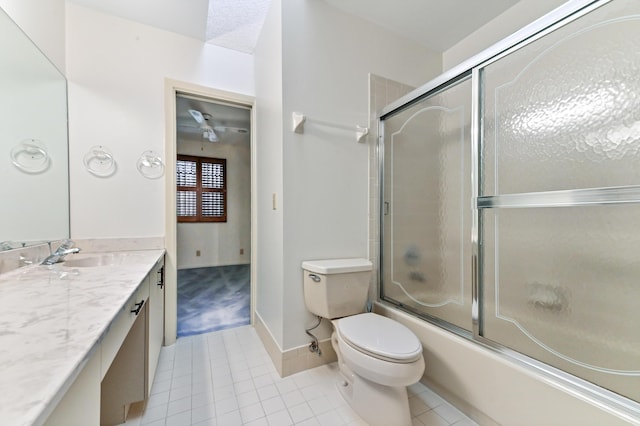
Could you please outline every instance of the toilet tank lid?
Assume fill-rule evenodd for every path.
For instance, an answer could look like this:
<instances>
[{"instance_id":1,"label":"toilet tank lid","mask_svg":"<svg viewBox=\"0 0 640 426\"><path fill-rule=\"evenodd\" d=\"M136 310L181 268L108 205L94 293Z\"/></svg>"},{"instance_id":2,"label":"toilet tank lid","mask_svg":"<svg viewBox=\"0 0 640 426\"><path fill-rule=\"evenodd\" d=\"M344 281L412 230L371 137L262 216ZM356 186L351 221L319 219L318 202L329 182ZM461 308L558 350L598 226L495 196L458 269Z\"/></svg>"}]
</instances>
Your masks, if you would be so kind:
<instances>
[{"instance_id":1,"label":"toilet tank lid","mask_svg":"<svg viewBox=\"0 0 640 426\"><path fill-rule=\"evenodd\" d=\"M307 271L322 274L330 274L372 271L372 264L368 259L360 258L347 258L345 259L337 259L315 260L306 261L302 262L302 268Z\"/></svg>"}]
</instances>

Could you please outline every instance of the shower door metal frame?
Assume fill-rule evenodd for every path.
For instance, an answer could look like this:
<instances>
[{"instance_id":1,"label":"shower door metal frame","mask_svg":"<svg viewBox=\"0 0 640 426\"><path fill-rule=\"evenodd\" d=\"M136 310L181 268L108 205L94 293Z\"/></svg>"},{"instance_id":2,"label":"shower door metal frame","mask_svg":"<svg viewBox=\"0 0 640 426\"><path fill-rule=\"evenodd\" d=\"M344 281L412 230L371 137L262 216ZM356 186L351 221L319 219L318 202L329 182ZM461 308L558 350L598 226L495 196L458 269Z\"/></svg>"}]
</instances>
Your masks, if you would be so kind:
<instances>
[{"instance_id":1,"label":"shower door metal frame","mask_svg":"<svg viewBox=\"0 0 640 426\"><path fill-rule=\"evenodd\" d=\"M417 96L411 99L405 104L385 114L377 116L378 124L378 141L376 154L378 161L378 175L380 208L379 211L379 241L377 278L379 299L382 299L382 287L381 285L384 268L382 261L384 235L383 224L383 217L388 214L388 204L384 202L384 123L383 118L388 115L398 112L432 96L438 95L449 88L472 78L472 71L470 69L457 73L443 83L432 87L429 83L423 87L431 87L422 93L419 88L405 97L409 97L413 93L419 93ZM474 339L473 333L467 330L442 319L426 313L419 313L420 316L435 324L456 334L471 340ZM473 156L470 160L473 162ZM473 164L470 169L473 170Z\"/></svg>"},{"instance_id":2,"label":"shower door metal frame","mask_svg":"<svg viewBox=\"0 0 640 426\"><path fill-rule=\"evenodd\" d=\"M379 128L377 149L379 198L378 227L379 231L378 274L379 297L382 302L382 289L384 242L384 219L385 213L384 190L384 119L428 97L455 84L471 75L472 84L471 101L471 194L472 220L471 229L472 329L471 333L438 318L423 314L419 316L438 326L485 347L539 374L542 378L569 393L627 421L633 422L640 418L640 403L627 398L545 363L536 360L483 337L482 286L482 209L496 207L508 208L529 207L546 207L570 205L599 205L640 202L640 186L565 190L548 193L534 193L488 196L481 196L480 189L483 121L482 116L482 72L484 67L537 40L613 0L574 0L568 2L513 34L385 107L376 114Z\"/></svg>"}]
</instances>

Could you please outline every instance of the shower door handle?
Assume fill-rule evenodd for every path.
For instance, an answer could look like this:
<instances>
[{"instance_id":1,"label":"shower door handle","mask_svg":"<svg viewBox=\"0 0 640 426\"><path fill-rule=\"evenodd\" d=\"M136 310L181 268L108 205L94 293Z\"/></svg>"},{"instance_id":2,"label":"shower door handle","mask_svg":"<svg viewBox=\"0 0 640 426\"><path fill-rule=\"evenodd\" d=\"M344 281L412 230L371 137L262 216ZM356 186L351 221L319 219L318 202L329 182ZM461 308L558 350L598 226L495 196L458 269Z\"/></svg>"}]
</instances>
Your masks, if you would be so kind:
<instances>
[{"instance_id":1,"label":"shower door handle","mask_svg":"<svg viewBox=\"0 0 640 426\"><path fill-rule=\"evenodd\" d=\"M388 202L384 202L384 213L382 214L386 215L384 216L389 215L390 209L390 203Z\"/></svg>"}]
</instances>

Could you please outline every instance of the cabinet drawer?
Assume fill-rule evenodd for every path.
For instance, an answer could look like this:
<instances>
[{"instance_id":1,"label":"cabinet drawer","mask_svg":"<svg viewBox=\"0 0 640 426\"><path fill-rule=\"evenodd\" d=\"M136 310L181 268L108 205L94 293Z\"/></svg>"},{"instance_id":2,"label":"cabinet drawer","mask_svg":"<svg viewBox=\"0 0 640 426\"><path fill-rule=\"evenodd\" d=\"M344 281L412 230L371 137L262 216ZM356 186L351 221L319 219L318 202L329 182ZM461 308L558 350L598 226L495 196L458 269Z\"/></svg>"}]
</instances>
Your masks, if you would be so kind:
<instances>
[{"instance_id":1,"label":"cabinet drawer","mask_svg":"<svg viewBox=\"0 0 640 426\"><path fill-rule=\"evenodd\" d=\"M104 377L115 357L137 316L136 309L139 314L141 306L140 301L146 304L149 298L149 276L143 280L143 281L132 297L127 302L124 307L116 317L110 327L102 342L101 349L101 379Z\"/></svg>"}]
</instances>

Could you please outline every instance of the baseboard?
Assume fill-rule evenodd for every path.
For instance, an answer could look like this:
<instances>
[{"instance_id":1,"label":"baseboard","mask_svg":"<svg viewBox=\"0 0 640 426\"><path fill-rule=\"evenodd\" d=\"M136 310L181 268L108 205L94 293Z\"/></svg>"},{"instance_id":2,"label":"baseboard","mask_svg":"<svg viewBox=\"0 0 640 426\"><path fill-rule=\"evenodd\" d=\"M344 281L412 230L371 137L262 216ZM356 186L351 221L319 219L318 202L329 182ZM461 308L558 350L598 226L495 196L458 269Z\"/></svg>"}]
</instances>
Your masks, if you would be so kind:
<instances>
[{"instance_id":1,"label":"baseboard","mask_svg":"<svg viewBox=\"0 0 640 426\"><path fill-rule=\"evenodd\" d=\"M317 367L337 361L337 356L329 339L319 341L321 356L314 352L310 351L308 345L302 346L285 351L283 355L283 377L290 375L309 369Z\"/></svg>"},{"instance_id":2,"label":"baseboard","mask_svg":"<svg viewBox=\"0 0 640 426\"><path fill-rule=\"evenodd\" d=\"M280 347L260 316L259 313L254 311L254 327L274 365L280 376L283 377L283 353Z\"/></svg>"},{"instance_id":3,"label":"baseboard","mask_svg":"<svg viewBox=\"0 0 640 426\"><path fill-rule=\"evenodd\" d=\"M283 351L278 344L258 313L256 311L255 318L254 327L273 363L280 376L284 377L319 366L337 361L337 356L331 344L330 339L320 341L319 345L322 355L320 356L315 353L310 351L307 345L302 346Z\"/></svg>"},{"instance_id":4,"label":"baseboard","mask_svg":"<svg viewBox=\"0 0 640 426\"><path fill-rule=\"evenodd\" d=\"M185 265L178 265L176 270L181 270L200 269L205 268L222 267L233 266L250 265L250 262L243 261L235 262L225 262L213 264L191 265L183 266Z\"/></svg>"}]
</instances>

